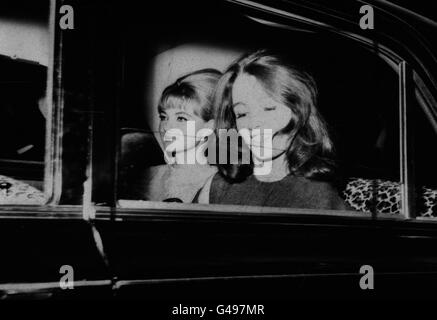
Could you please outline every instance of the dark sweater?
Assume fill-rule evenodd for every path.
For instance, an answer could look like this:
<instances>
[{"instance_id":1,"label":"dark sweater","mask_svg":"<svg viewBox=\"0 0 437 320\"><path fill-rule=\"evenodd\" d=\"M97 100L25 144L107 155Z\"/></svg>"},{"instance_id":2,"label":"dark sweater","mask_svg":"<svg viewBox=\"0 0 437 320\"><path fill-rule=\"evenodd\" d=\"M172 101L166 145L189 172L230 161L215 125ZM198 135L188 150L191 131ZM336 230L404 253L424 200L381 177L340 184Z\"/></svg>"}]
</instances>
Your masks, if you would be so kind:
<instances>
[{"instance_id":1,"label":"dark sweater","mask_svg":"<svg viewBox=\"0 0 437 320\"><path fill-rule=\"evenodd\" d=\"M279 181L271 182L264 182L257 180L254 175L249 176L245 181L238 183L228 183L221 175L217 173L212 180L209 199L210 203L275 207L296 208L323 209L345 210L349 209L339 195L335 188L326 182L313 181L303 177L297 177L289 175Z\"/></svg>"}]
</instances>

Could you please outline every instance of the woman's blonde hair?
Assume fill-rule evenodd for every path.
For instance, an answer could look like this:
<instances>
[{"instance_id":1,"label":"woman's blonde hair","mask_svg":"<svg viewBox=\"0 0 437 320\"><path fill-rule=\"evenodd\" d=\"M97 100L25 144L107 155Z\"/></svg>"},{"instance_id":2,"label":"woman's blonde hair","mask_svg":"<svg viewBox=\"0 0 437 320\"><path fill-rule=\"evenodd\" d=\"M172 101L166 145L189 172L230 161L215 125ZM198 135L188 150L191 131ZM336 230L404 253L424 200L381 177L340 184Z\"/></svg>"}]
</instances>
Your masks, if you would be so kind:
<instances>
[{"instance_id":1,"label":"woman's blonde hair","mask_svg":"<svg viewBox=\"0 0 437 320\"><path fill-rule=\"evenodd\" d=\"M205 121L213 119L215 115L213 101L215 88L222 74L220 71L213 69L202 69L182 76L164 90L161 96L158 106L158 111L174 108L183 109L188 103L196 102L194 110L194 113Z\"/></svg>"}]
</instances>

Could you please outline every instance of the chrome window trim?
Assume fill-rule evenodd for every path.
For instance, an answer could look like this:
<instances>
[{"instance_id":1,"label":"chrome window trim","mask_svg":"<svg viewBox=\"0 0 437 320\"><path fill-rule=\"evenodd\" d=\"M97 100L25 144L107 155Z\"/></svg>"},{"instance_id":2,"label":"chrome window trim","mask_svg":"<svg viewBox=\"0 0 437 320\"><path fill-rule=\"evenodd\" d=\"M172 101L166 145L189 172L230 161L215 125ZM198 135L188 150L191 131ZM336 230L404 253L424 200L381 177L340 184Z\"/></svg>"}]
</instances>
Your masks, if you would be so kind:
<instances>
[{"instance_id":1,"label":"chrome window trim","mask_svg":"<svg viewBox=\"0 0 437 320\"><path fill-rule=\"evenodd\" d=\"M370 213L342 210L307 209L297 208L266 207L235 205L209 204L175 203L170 203L151 201L124 200L120 199L114 212L111 207L98 207L96 217L102 217L102 213L113 214L116 221L120 221L134 219L142 219L143 217L170 218L175 215L179 217L187 217L211 219L221 218L226 219L253 217L265 218L276 217L280 218L295 217L345 218L351 218L371 221L372 220L404 220L403 215L381 214L376 217Z\"/></svg>"},{"instance_id":2,"label":"chrome window trim","mask_svg":"<svg viewBox=\"0 0 437 320\"><path fill-rule=\"evenodd\" d=\"M47 97L49 107L50 121L48 121L46 139L46 155L45 186L44 190L48 199L47 205L54 205L59 203L62 191L62 165L61 156L62 152L63 120L63 109L62 70L62 33L57 26L56 20L57 14L57 7L58 0L50 0L50 43L51 47L49 61L49 71Z\"/></svg>"},{"instance_id":3,"label":"chrome window trim","mask_svg":"<svg viewBox=\"0 0 437 320\"><path fill-rule=\"evenodd\" d=\"M404 61L399 64L399 129L400 139L399 143L400 157L400 176L401 198L401 209L406 219L414 219L416 214L415 209L415 202L414 198L415 194L414 163L413 164L412 141L413 138L411 133L412 129L409 118L409 111L412 107L410 102L413 97L412 92L413 81L412 72L408 64Z\"/></svg>"}]
</instances>

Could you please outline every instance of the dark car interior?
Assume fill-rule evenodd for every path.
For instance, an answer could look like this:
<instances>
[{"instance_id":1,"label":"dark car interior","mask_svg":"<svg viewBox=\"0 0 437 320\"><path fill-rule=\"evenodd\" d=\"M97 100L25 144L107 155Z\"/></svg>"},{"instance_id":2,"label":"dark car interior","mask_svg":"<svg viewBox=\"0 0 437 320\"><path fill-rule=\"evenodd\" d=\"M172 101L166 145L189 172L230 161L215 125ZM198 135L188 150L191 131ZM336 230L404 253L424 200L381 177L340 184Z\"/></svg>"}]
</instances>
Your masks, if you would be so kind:
<instances>
[{"instance_id":1,"label":"dark car interior","mask_svg":"<svg viewBox=\"0 0 437 320\"><path fill-rule=\"evenodd\" d=\"M23 182L39 190L43 190L46 146L46 118L47 108L45 99L47 82L47 62L42 62L44 49L43 31L48 27L49 11L49 1L44 0L39 2L13 1L4 1L0 6L0 23L5 23L1 33L2 43L0 54L0 134L1 138L0 157L0 174ZM25 39L33 36L37 38L35 42L27 43Z\"/></svg>"},{"instance_id":2,"label":"dark car interior","mask_svg":"<svg viewBox=\"0 0 437 320\"><path fill-rule=\"evenodd\" d=\"M46 88L47 67L22 61L18 61L5 57L0 57L0 98L0 134L2 138L2 144L0 150L0 173L26 182L42 190L44 171L45 141L46 120L39 108L39 101L44 97Z\"/></svg>"}]
</instances>

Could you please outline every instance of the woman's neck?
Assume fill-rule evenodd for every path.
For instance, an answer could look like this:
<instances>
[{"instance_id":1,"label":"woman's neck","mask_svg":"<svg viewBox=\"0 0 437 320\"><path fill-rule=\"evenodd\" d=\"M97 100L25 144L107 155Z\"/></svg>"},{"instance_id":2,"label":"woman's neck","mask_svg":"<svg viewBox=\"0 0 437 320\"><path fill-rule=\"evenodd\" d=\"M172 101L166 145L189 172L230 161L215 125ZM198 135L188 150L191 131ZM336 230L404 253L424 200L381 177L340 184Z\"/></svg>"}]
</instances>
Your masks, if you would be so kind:
<instances>
[{"instance_id":1,"label":"woman's neck","mask_svg":"<svg viewBox=\"0 0 437 320\"><path fill-rule=\"evenodd\" d=\"M262 162L255 166L253 173L257 180L265 182L270 182L282 180L286 176L289 174L288 164L285 152L278 157L272 160Z\"/></svg>"}]
</instances>

